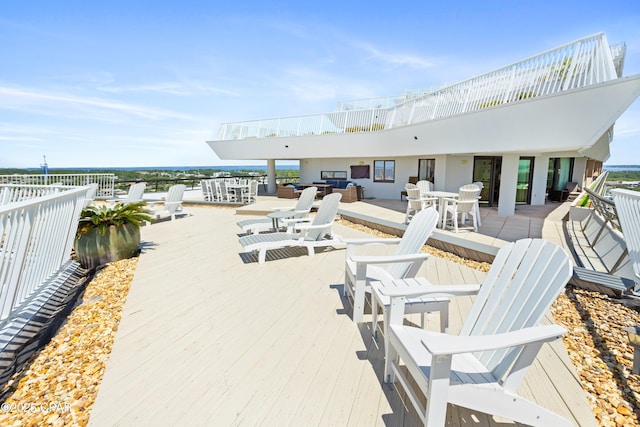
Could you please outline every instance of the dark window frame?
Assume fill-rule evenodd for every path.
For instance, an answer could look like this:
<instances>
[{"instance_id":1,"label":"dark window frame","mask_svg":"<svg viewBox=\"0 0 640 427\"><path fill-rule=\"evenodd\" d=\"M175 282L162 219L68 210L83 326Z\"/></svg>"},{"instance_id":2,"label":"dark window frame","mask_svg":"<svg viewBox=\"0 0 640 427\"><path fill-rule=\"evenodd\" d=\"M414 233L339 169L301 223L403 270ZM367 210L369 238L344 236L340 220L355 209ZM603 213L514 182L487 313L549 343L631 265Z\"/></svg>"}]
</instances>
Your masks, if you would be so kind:
<instances>
[{"instance_id":1,"label":"dark window frame","mask_svg":"<svg viewBox=\"0 0 640 427\"><path fill-rule=\"evenodd\" d=\"M396 174L395 160L374 160L374 179L373 177L374 182L387 183L395 183L395 172ZM378 164L382 161L382 177L383 178L379 179L377 174L378 168ZM391 169L393 174L392 178L388 178L386 173L387 169ZM390 163L391 167L386 166Z\"/></svg>"}]
</instances>

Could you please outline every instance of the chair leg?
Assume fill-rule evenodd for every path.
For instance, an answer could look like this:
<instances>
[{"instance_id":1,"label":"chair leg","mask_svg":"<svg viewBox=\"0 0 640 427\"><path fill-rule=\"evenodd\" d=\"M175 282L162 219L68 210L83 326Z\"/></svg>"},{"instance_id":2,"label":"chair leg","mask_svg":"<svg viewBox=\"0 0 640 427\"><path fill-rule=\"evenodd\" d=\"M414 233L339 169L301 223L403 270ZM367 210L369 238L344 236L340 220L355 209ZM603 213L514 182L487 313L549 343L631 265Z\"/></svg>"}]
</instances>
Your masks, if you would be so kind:
<instances>
[{"instance_id":1,"label":"chair leg","mask_svg":"<svg viewBox=\"0 0 640 427\"><path fill-rule=\"evenodd\" d=\"M355 290L353 300L353 322L359 323L363 321L364 315L366 279L364 280L358 280L356 277L355 284Z\"/></svg>"}]
</instances>

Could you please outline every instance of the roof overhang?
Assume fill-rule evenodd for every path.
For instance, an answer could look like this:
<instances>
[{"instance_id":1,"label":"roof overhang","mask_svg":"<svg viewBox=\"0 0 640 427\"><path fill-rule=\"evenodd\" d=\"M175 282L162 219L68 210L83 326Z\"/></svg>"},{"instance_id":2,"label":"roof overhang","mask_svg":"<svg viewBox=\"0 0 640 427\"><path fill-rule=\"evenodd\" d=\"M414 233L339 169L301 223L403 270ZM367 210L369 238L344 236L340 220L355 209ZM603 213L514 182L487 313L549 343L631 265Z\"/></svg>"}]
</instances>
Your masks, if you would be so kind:
<instances>
[{"instance_id":1,"label":"roof overhang","mask_svg":"<svg viewBox=\"0 0 640 427\"><path fill-rule=\"evenodd\" d=\"M473 153L537 153L567 151L578 151L598 160L606 160L609 154L608 145L610 139L603 137L619 117L640 95L640 74L555 94L532 98L514 103L501 105L451 117L375 132L316 135L289 137L214 141L206 142L222 160L332 158L349 158L366 156L387 157Z\"/></svg>"}]
</instances>

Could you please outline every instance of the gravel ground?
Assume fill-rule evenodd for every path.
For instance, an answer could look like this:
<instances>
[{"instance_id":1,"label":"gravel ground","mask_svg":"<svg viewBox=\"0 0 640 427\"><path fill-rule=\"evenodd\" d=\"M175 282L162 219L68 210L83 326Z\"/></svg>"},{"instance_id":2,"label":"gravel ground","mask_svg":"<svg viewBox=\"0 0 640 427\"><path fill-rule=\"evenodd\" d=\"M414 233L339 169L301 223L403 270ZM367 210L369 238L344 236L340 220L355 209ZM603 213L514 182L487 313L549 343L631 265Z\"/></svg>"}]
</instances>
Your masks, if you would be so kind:
<instances>
[{"instance_id":1,"label":"gravel ground","mask_svg":"<svg viewBox=\"0 0 640 427\"><path fill-rule=\"evenodd\" d=\"M139 259L135 258L109 264L88 284L82 300L47 346L38 353L24 372L12 380L2 393L8 396L0 406L0 426L87 426L92 405L96 397L117 330L123 307ZM634 308L600 294L568 286L552 307L552 313L556 321L570 331L562 338L580 378L583 387L587 393L598 424L602 426L637 426L640 409L640 376L631 373L633 352L622 327L640 325L640 312ZM424 251L486 272L490 265L464 259L425 245ZM361 226L343 223L385 237L382 233Z\"/></svg>"}]
</instances>

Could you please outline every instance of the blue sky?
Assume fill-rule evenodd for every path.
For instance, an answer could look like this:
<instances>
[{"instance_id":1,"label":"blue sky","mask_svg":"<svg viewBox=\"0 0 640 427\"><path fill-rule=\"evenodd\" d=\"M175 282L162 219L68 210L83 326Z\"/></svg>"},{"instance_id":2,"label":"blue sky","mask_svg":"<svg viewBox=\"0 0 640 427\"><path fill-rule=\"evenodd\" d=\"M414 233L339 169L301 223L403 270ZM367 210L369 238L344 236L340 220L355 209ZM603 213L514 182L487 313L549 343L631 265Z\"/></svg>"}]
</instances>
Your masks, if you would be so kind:
<instances>
[{"instance_id":1,"label":"blue sky","mask_svg":"<svg viewBox=\"0 0 640 427\"><path fill-rule=\"evenodd\" d=\"M220 161L204 141L216 138L221 123L272 117L330 112L339 101L400 94L406 89L427 87L463 80L597 32L605 32L610 43L627 42L624 75L640 74L640 3L636 1L471 1L465 2L351 1L296 2L130 1L2 1L0 21L0 167L38 167L44 154L50 167L191 166L241 164L233 161ZM617 122L608 164L640 164L640 101L636 101Z\"/></svg>"}]
</instances>

